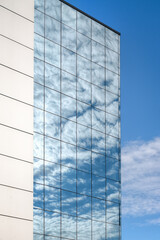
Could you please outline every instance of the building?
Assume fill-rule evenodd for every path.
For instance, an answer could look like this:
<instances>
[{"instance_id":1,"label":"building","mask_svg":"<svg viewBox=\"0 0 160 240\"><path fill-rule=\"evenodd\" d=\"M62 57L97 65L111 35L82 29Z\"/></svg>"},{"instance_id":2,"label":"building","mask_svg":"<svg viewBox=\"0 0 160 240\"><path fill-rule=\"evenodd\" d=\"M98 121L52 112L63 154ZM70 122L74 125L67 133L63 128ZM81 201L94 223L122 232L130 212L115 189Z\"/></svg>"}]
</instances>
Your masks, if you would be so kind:
<instances>
[{"instance_id":1,"label":"building","mask_svg":"<svg viewBox=\"0 0 160 240\"><path fill-rule=\"evenodd\" d=\"M24 0L6 1L0 0L1 19L6 19L0 23L0 38L2 53L0 57L0 72L2 77L0 86L1 106L0 127L3 140L0 149L0 192L2 197L0 207L0 224L1 240L7 240L13 239L20 240L56 240L60 239L93 240L121 240L120 189L120 56L120 34L107 26L65 2L60 0L34 0L27 0L24 5Z\"/></svg>"}]
</instances>

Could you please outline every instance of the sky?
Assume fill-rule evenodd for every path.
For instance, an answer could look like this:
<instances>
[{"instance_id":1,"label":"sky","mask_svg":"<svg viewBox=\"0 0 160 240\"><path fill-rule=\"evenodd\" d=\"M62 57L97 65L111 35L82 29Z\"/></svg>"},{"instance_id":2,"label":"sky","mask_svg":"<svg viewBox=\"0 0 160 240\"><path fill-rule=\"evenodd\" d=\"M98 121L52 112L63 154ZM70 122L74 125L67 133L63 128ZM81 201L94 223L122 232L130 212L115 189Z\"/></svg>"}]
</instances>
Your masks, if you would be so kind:
<instances>
[{"instance_id":1,"label":"sky","mask_svg":"<svg viewBox=\"0 0 160 240\"><path fill-rule=\"evenodd\" d=\"M160 84L160 0L136 0L132 1L128 0L69 0L67 1L85 12L103 22L121 33L121 106L122 158L122 240L160 240L160 145L160 102L159 98Z\"/></svg>"}]
</instances>

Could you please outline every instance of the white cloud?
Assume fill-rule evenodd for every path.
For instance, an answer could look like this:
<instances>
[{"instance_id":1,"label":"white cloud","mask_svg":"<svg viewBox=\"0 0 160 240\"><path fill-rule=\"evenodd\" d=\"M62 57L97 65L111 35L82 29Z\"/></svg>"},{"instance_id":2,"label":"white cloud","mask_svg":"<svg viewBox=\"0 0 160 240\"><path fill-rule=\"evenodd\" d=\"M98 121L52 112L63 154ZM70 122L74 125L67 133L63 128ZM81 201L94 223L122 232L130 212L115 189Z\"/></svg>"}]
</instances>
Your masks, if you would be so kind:
<instances>
[{"instance_id":1,"label":"white cloud","mask_svg":"<svg viewBox=\"0 0 160 240\"><path fill-rule=\"evenodd\" d=\"M122 149L122 214L132 216L140 216L156 214L160 214L160 138L156 138L148 142L140 141L131 141L126 144ZM155 224L154 222L151 224Z\"/></svg>"}]
</instances>

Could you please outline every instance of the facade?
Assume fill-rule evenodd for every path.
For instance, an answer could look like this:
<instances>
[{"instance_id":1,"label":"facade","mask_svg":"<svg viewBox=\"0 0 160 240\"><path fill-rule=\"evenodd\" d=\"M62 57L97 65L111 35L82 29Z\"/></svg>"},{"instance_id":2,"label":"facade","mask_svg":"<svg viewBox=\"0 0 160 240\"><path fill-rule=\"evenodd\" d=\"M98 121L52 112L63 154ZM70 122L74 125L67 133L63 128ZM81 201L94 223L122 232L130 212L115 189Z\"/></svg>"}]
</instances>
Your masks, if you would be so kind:
<instances>
[{"instance_id":1,"label":"facade","mask_svg":"<svg viewBox=\"0 0 160 240\"><path fill-rule=\"evenodd\" d=\"M2 112L0 119L1 135L5 136L0 151L0 192L2 196L0 207L0 239L5 240L15 239L20 240L58 240L63 239L74 240L121 240L120 188L120 89L120 34L114 30L63 1L55 0L34 0L27 0L24 5L24 0L6 1L0 0L0 9L2 18L9 19L9 24L7 20L0 24L2 53L0 57L0 71L2 75L0 87L1 104ZM10 231L7 230L9 225Z\"/></svg>"}]
</instances>

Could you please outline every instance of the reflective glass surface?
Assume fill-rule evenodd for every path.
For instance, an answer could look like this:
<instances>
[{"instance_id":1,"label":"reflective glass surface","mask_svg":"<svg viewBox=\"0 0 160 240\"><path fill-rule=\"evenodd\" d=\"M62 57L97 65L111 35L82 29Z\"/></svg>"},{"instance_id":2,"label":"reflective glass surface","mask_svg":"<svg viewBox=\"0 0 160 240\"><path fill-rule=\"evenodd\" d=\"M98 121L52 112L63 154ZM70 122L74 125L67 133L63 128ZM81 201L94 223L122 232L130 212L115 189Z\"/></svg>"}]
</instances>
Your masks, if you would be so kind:
<instances>
[{"instance_id":1,"label":"reflective glass surface","mask_svg":"<svg viewBox=\"0 0 160 240\"><path fill-rule=\"evenodd\" d=\"M120 69L120 36L100 23L59 0L35 0L35 17L34 56L34 193L34 240L58 240L62 239L75 240L120 240L120 160Z\"/></svg>"}]
</instances>

